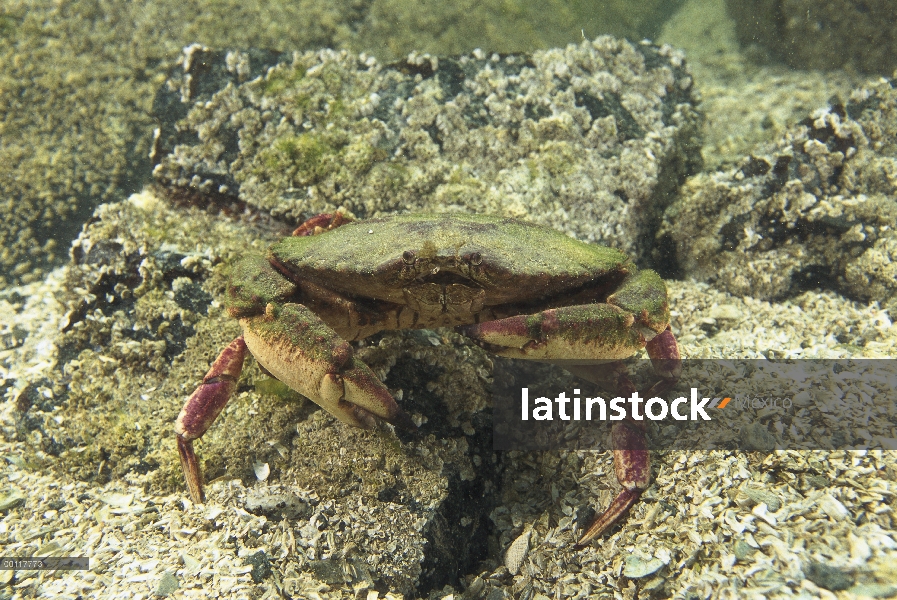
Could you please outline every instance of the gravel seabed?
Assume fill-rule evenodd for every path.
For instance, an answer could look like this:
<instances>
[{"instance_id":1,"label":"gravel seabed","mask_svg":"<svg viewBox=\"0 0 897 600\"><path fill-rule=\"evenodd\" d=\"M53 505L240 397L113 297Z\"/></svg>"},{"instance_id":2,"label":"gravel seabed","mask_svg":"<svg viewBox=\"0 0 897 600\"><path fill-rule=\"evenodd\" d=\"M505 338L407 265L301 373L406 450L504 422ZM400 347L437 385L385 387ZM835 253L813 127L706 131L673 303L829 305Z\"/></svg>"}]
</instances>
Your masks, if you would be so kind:
<instances>
[{"instance_id":1,"label":"gravel seabed","mask_svg":"<svg viewBox=\"0 0 897 600\"><path fill-rule=\"evenodd\" d=\"M662 457L654 485L621 529L577 554L570 551L576 506L582 501L605 505L613 492L611 458L607 453L582 454L583 468L558 476L551 493L560 497L560 515L524 521L532 510L511 498L492 513L508 544L525 531L529 537L526 557L516 578L502 565L467 580L468 586L548 595L547 580L561 597L616 591L632 598L636 587L665 585L668 593L723 597L800 594L822 598L893 595L897 548L891 504L897 490L895 453L886 451L778 453L767 456L722 451L669 454ZM319 530L301 520L274 522L243 509L247 490L239 480L212 482L206 505L193 505L184 493L161 496L146 492L139 480L95 485L42 472L25 462L25 444L3 441L1 540L5 555L83 555L92 558L89 572L0 571L1 595L9 598L149 597L179 582L171 597L365 597L388 597L360 577L353 586L328 584L290 568L288 556L307 547ZM771 347L781 357L893 357L897 328L882 310L848 301L831 292L809 292L789 302L773 303L734 298L700 283L670 282L673 322L687 358L731 357L763 358ZM62 319L61 306L53 300L60 279L52 278L19 291L29 302L13 316L7 294L0 301L0 313L15 317L18 327L37 332ZM837 567L857 579L848 591L833 593L801 577L801 565L811 558ZM8 366L11 352L17 355L13 368L32 373L52 364L37 335L28 335L26 345L3 351ZM516 477L525 482L564 457L557 454L519 456ZM247 557L264 549L276 574L256 584ZM627 580L620 575L661 564L679 575ZM3 428L12 427L15 407L7 401L0 416ZM792 472L790 482L765 476L775 468ZM803 472L814 472L818 487L806 488ZM670 516L661 499L681 508ZM850 346L837 340L845 332L853 337ZM566 574L548 579L544 575L567 568Z\"/></svg>"}]
</instances>

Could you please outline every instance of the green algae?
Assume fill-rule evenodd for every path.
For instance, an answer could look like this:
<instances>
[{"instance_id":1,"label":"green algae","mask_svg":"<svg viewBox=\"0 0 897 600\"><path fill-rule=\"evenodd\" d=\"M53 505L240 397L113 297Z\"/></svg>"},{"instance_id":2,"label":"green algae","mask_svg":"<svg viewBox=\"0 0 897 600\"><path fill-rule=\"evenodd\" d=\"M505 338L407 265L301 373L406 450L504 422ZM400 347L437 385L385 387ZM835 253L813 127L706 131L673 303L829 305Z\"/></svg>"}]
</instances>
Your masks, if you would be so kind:
<instances>
[{"instance_id":1,"label":"green algae","mask_svg":"<svg viewBox=\"0 0 897 600\"><path fill-rule=\"evenodd\" d=\"M293 88L305 75L306 70L300 66L295 66L291 68L272 69L266 76L264 80L263 93L270 96L278 96L286 90ZM296 104L301 108L307 108L310 98L303 95L296 98Z\"/></svg>"},{"instance_id":2,"label":"green algae","mask_svg":"<svg viewBox=\"0 0 897 600\"><path fill-rule=\"evenodd\" d=\"M645 269L632 274L609 299L609 302L635 315L638 320L643 320L645 325L658 332L669 324L670 312L666 286L663 280L655 271Z\"/></svg>"},{"instance_id":3,"label":"green algae","mask_svg":"<svg viewBox=\"0 0 897 600\"><path fill-rule=\"evenodd\" d=\"M277 172L288 178L296 185L307 185L321 180L343 169L362 174L366 173L377 163L386 160L388 155L385 149L376 147L361 139L347 139L343 136L321 135L308 132L295 135L288 135L275 140L270 148L263 150L258 157L263 167L256 170L257 175L264 175L271 172Z\"/></svg>"},{"instance_id":4,"label":"green algae","mask_svg":"<svg viewBox=\"0 0 897 600\"><path fill-rule=\"evenodd\" d=\"M321 165L321 158L328 152L332 153L332 148L321 141L320 137L306 133L295 136L287 136L275 140L270 148L262 151L259 156L264 168L257 171L260 175L267 171L274 171L290 174L291 179L300 184L306 184L315 180L324 173L320 171Z\"/></svg>"}]
</instances>

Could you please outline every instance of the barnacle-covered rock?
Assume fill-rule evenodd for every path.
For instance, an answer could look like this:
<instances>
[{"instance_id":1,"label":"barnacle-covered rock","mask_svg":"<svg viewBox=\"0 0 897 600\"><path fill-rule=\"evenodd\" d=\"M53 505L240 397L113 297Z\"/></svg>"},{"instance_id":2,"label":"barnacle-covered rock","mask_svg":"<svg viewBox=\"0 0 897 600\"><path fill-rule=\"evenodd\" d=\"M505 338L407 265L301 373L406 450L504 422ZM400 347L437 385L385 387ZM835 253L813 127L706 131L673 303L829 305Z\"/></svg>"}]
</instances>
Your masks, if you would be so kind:
<instances>
[{"instance_id":1,"label":"barnacle-covered rock","mask_svg":"<svg viewBox=\"0 0 897 600\"><path fill-rule=\"evenodd\" d=\"M582 240L603 242L638 256L641 241L650 238L676 186L699 166L698 127L690 77L681 54L670 48L600 37L593 41L526 55L474 54L453 58L414 54L400 62L383 66L372 57L328 50L280 55L264 52L214 52L195 46L186 49L183 63L156 98L155 107L162 124L154 144L155 177L170 196L206 204L213 201L238 211L246 208L298 220L343 206L361 218L392 211L465 211L521 217L564 229Z\"/></svg>"},{"instance_id":2,"label":"barnacle-covered rock","mask_svg":"<svg viewBox=\"0 0 897 600\"><path fill-rule=\"evenodd\" d=\"M892 82L884 80L853 92L848 102L836 102L789 129L776 144L758 150L731 169L696 176L686 183L678 200L667 211L659 236L662 247L672 249L682 272L735 294L770 299L789 296L808 286L835 289L860 300L897 303L897 236L893 227L897 219L897 95Z\"/></svg>"}]
</instances>

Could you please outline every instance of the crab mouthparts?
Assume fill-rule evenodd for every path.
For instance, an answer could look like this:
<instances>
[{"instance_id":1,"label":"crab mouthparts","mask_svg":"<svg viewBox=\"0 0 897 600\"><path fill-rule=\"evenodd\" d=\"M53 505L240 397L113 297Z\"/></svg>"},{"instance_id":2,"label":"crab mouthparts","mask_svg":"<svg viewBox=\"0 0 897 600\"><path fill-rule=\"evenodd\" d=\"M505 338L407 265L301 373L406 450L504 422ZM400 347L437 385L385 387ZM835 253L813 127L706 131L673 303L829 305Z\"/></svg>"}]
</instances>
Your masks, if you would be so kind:
<instances>
[{"instance_id":1,"label":"crab mouthparts","mask_svg":"<svg viewBox=\"0 0 897 600\"><path fill-rule=\"evenodd\" d=\"M474 289L479 289L479 285L465 275L449 270L444 270L438 266L434 266L415 280L415 283L425 285L439 285L444 287L452 285L460 285Z\"/></svg>"},{"instance_id":2,"label":"crab mouthparts","mask_svg":"<svg viewBox=\"0 0 897 600\"><path fill-rule=\"evenodd\" d=\"M430 278L406 287L404 291L408 306L417 312L434 316L440 314L453 314L456 318L451 324L458 322L469 322L471 315L482 310L486 294L482 288L470 286L471 281L459 275L449 273L442 273L438 280L434 281Z\"/></svg>"}]
</instances>

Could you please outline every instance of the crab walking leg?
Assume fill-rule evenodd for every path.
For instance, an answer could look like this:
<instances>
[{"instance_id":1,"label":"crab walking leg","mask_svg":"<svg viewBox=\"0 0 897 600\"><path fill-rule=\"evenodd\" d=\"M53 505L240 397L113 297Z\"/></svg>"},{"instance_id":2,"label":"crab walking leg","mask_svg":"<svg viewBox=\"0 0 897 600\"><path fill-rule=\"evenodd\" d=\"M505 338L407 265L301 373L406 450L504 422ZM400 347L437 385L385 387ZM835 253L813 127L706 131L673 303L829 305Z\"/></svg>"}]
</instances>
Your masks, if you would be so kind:
<instances>
[{"instance_id":1,"label":"crab walking leg","mask_svg":"<svg viewBox=\"0 0 897 600\"><path fill-rule=\"evenodd\" d=\"M582 547L625 517L630 509L639 499L641 494L649 487L651 480L650 454L647 448L644 426L630 419L627 419L613 426L611 435L613 447L614 469L617 480L623 488L604 512L593 521L576 544L577 548Z\"/></svg>"},{"instance_id":2,"label":"crab walking leg","mask_svg":"<svg viewBox=\"0 0 897 600\"><path fill-rule=\"evenodd\" d=\"M623 488L603 513L597 516L588 527L574 547L579 549L621 520L638 500L651 481L650 454L647 447L645 425L643 421L637 421L627 417L624 421L614 424L611 433L611 443L613 450L614 469L617 481ZM614 393L622 397L630 397L636 390L628 375L625 365L618 361L613 363L601 365L565 365L570 372L584 379L612 389Z\"/></svg>"},{"instance_id":3,"label":"crab walking leg","mask_svg":"<svg viewBox=\"0 0 897 600\"><path fill-rule=\"evenodd\" d=\"M654 370L661 379L644 393L649 397L664 393L669 390L678 382L682 367L678 344L669 326L645 345Z\"/></svg>"},{"instance_id":4,"label":"crab walking leg","mask_svg":"<svg viewBox=\"0 0 897 600\"><path fill-rule=\"evenodd\" d=\"M365 428L374 425L373 414L400 428L415 430L416 426L409 416L399 407L388 390L367 365L354 356L351 346L308 308L300 304L288 303L282 305L268 304L264 314L241 319L246 344L259 363L276 378L322 407L336 418L350 425Z\"/></svg>"},{"instance_id":5,"label":"crab walking leg","mask_svg":"<svg viewBox=\"0 0 897 600\"><path fill-rule=\"evenodd\" d=\"M241 373L247 348L242 335L234 340L221 352L204 377L202 382L189 398L181 410L175 424L179 454L182 467L191 496L196 503L204 502L201 471L193 448L192 441L202 436L222 411L232 394Z\"/></svg>"},{"instance_id":6,"label":"crab walking leg","mask_svg":"<svg viewBox=\"0 0 897 600\"><path fill-rule=\"evenodd\" d=\"M611 435L616 479L623 488L604 512L593 521L576 544L577 548L583 547L622 519L651 483L650 455L646 440L645 422L628 418L613 426ZM673 387L678 380L681 370L681 362L678 345L669 326L645 345L654 369L660 380L640 394L646 399L661 394ZM609 366L617 393L627 397L636 391L621 362ZM589 380L597 380L581 367L572 367L570 371ZM606 382L607 374L600 377Z\"/></svg>"},{"instance_id":7,"label":"crab walking leg","mask_svg":"<svg viewBox=\"0 0 897 600\"><path fill-rule=\"evenodd\" d=\"M660 380L646 391L654 396L672 387L678 378L681 367L677 343L669 327L656 334L644 323L637 324L633 314L612 304L592 304L551 309L532 315L524 315L458 328L461 333L479 342L493 352L502 356L558 363L576 375L603 385L609 385L616 395L627 397L636 391L621 361L597 366L596 361L629 357L642 347L646 349ZM623 489L604 512L591 524L575 546L581 547L622 519L651 483L650 455L647 445L644 423L628 418L613 426L611 434L615 474ZM645 334L652 337L645 341Z\"/></svg>"}]
</instances>

